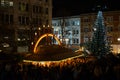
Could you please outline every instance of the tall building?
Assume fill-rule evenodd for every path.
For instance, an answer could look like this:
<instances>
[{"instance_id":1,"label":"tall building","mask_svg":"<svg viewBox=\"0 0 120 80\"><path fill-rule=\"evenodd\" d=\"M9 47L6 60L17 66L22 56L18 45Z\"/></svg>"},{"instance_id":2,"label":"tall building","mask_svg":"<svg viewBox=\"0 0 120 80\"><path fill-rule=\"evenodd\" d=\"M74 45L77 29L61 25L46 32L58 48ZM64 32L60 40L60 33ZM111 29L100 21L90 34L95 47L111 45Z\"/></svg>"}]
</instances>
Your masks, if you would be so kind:
<instances>
[{"instance_id":1,"label":"tall building","mask_svg":"<svg viewBox=\"0 0 120 80\"><path fill-rule=\"evenodd\" d=\"M78 16L70 16L68 17L60 17L54 18L52 19L52 23L54 30L54 34L60 39L62 43L66 44L68 46L69 45L70 46L74 46L72 47L78 48L80 45L80 17Z\"/></svg>"},{"instance_id":2,"label":"tall building","mask_svg":"<svg viewBox=\"0 0 120 80\"><path fill-rule=\"evenodd\" d=\"M50 30L52 27L51 28L52 18L52 0L1 0L0 3L0 40L3 41L7 40L9 42L13 44L13 43L15 44L16 42L16 46L25 46L30 44L31 42L34 43L36 39L40 35L44 33L43 27L45 27L49 26Z\"/></svg>"},{"instance_id":3,"label":"tall building","mask_svg":"<svg viewBox=\"0 0 120 80\"><path fill-rule=\"evenodd\" d=\"M93 27L97 18L97 12L95 13L87 13L81 14L78 16L70 16L62 18L62 17L57 18L53 18L52 20L52 24L54 28L54 34L58 36L59 39L63 38L62 37L62 27L64 28L63 31L64 33L65 31L64 35L63 35L66 40L68 40L67 44L77 45L79 46L85 43L86 42L91 40L92 38ZM104 21L105 23L104 22L107 32L107 40L112 44L113 48L113 52L118 53L120 53L120 11L105 11L107 12L103 12Z\"/></svg>"},{"instance_id":4,"label":"tall building","mask_svg":"<svg viewBox=\"0 0 120 80\"><path fill-rule=\"evenodd\" d=\"M116 53L120 53L120 11L105 11L107 12L103 12L103 15L106 28L107 32L107 40L111 43L113 47L113 51ZM80 15L81 23L81 44L87 41L91 40L92 32L93 28L97 15L97 13L85 13L87 14L82 14Z\"/></svg>"}]
</instances>

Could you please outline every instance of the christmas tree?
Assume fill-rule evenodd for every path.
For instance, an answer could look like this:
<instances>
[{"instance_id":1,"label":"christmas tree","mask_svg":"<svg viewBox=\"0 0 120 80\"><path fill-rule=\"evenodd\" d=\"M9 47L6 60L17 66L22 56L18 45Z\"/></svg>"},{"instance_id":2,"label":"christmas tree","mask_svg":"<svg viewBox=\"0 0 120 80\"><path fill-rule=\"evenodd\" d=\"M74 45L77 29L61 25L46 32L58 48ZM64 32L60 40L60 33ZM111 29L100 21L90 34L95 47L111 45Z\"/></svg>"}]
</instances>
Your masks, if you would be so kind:
<instances>
[{"instance_id":1,"label":"christmas tree","mask_svg":"<svg viewBox=\"0 0 120 80\"><path fill-rule=\"evenodd\" d=\"M93 55L98 56L100 57L105 55L111 52L111 48L110 45L107 40L106 29L105 25L104 24L104 19L102 13L102 11L99 11L97 17L96 21L93 27L93 33L91 42L89 42L89 46L87 46L87 48Z\"/></svg>"}]
</instances>

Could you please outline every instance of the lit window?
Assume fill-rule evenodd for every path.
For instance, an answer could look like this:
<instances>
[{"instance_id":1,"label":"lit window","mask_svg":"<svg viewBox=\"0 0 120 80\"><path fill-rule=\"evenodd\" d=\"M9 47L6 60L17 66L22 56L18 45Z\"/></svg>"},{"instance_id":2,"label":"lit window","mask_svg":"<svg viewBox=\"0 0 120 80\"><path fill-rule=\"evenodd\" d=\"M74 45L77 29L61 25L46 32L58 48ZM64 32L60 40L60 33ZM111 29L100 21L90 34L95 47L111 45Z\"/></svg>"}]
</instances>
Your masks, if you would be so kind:
<instances>
[{"instance_id":1,"label":"lit window","mask_svg":"<svg viewBox=\"0 0 120 80\"><path fill-rule=\"evenodd\" d=\"M5 2L4 0L1 0L1 6L4 6Z\"/></svg>"},{"instance_id":2,"label":"lit window","mask_svg":"<svg viewBox=\"0 0 120 80\"><path fill-rule=\"evenodd\" d=\"M19 6L19 10L22 11L28 11L28 4L24 3L21 3L20 1Z\"/></svg>"},{"instance_id":3,"label":"lit window","mask_svg":"<svg viewBox=\"0 0 120 80\"><path fill-rule=\"evenodd\" d=\"M80 22L79 21L75 21L75 25L78 25L76 26L80 25Z\"/></svg>"},{"instance_id":4,"label":"lit window","mask_svg":"<svg viewBox=\"0 0 120 80\"><path fill-rule=\"evenodd\" d=\"M21 11L24 11L25 9L25 4L24 3L20 5L21 9Z\"/></svg>"},{"instance_id":5,"label":"lit window","mask_svg":"<svg viewBox=\"0 0 120 80\"><path fill-rule=\"evenodd\" d=\"M13 2L11 0L11 2L7 0L1 0L1 6L13 6Z\"/></svg>"},{"instance_id":6,"label":"lit window","mask_svg":"<svg viewBox=\"0 0 120 80\"><path fill-rule=\"evenodd\" d=\"M9 2L9 5L12 6L13 6L13 2Z\"/></svg>"}]
</instances>

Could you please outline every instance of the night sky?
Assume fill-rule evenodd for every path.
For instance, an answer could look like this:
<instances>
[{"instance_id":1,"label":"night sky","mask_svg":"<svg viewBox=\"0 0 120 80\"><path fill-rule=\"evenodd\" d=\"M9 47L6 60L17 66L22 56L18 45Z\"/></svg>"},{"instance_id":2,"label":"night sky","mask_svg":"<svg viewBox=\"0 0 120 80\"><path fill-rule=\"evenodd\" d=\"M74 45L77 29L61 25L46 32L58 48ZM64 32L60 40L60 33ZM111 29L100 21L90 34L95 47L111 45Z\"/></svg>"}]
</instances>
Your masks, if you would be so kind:
<instances>
[{"instance_id":1,"label":"night sky","mask_svg":"<svg viewBox=\"0 0 120 80\"><path fill-rule=\"evenodd\" d=\"M107 11L120 10L120 1L118 0L53 0L53 17L68 16L76 15L80 15L81 13L85 13L94 12L98 10L98 5L99 5L103 6L100 8L104 11Z\"/></svg>"}]
</instances>

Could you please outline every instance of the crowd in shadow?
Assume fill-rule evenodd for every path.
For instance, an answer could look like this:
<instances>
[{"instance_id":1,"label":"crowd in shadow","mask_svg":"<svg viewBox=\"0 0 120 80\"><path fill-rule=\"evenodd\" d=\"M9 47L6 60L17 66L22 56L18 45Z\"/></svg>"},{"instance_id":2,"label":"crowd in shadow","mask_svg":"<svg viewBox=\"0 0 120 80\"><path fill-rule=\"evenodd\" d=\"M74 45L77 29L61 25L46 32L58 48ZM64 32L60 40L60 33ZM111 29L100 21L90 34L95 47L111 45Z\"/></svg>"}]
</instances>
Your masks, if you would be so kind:
<instances>
[{"instance_id":1,"label":"crowd in shadow","mask_svg":"<svg viewBox=\"0 0 120 80\"><path fill-rule=\"evenodd\" d=\"M0 66L0 80L120 80L120 75L119 77L120 71L120 58L119 58L112 56L108 56L99 59L90 57L82 57L76 58L69 60L64 61L57 63L51 63L49 66L47 65L38 64L34 65L30 63L16 63L18 64L10 63L1 63Z\"/></svg>"}]
</instances>

